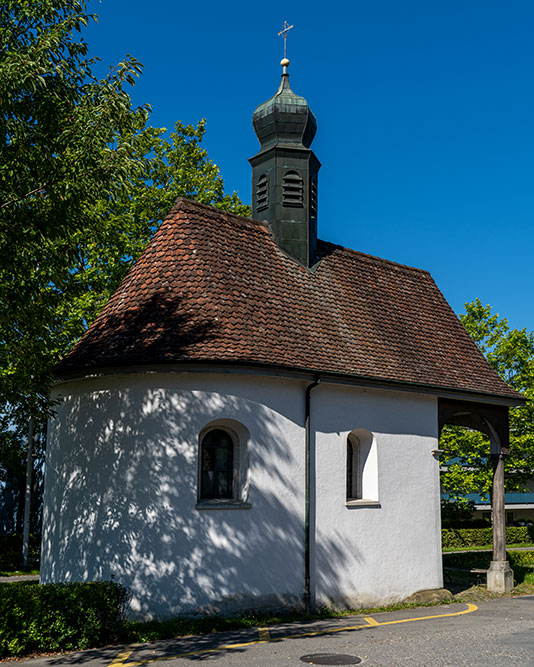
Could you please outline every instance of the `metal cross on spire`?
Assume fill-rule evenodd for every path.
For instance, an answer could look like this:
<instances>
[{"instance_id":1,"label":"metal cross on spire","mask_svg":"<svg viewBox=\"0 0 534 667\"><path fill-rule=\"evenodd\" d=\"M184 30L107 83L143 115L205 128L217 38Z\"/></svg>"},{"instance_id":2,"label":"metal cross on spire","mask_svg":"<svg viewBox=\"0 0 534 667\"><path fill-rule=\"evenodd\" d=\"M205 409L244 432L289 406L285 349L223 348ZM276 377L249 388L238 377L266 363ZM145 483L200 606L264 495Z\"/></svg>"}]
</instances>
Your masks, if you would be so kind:
<instances>
[{"instance_id":1,"label":"metal cross on spire","mask_svg":"<svg viewBox=\"0 0 534 667\"><path fill-rule=\"evenodd\" d=\"M283 36L284 40L284 59L287 59L287 33L295 26L291 25L288 25L287 21L284 21L284 26L282 30L278 33L278 36Z\"/></svg>"}]
</instances>

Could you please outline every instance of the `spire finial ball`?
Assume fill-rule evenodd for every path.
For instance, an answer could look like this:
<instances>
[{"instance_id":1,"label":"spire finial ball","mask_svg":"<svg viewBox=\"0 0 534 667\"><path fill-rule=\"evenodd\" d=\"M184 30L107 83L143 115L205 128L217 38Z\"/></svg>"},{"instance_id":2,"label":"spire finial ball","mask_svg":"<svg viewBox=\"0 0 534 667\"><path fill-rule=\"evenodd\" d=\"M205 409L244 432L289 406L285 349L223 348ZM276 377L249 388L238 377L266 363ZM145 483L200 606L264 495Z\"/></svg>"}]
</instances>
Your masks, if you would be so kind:
<instances>
[{"instance_id":1,"label":"spire finial ball","mask_svg":"<svg viewBox=\"0 0 534 667\"><path fill-rule=\"evenodd\" d=\"M284 58L280 61L280 65L283 67L285 67L289 66L290 62L289 59L285 58Z\"/></svg>"}]
</instances>

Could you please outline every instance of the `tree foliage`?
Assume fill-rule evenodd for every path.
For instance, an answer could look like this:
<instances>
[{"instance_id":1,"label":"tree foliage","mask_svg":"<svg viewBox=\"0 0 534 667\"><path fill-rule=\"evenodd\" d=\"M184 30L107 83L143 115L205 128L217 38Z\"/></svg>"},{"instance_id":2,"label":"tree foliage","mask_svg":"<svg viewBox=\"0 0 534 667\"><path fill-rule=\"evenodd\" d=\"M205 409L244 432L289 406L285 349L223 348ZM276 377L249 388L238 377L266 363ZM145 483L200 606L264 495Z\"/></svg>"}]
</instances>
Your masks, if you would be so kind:
<instances>
[{"instance_id":1,"label":"tree foliage","mask_svg":"<svg viewBox=\"0 0 534 667\"><path fill-rule=\"evenodd\" d=\"M131 139L146 124L148 107L133 109L126 89L140 73L141 65L130 56L101 79L92 73L93 60L87 57L88 47L78 33L93 17L85 12L84 0L8 0L0 4L0 79L2 83L0 102L1 143L0 148L0 343L1 391L11 407L26 412L37 403L42 407L45 397L40 379L48 363L49 331L56 327L56 300L65 290L77 251L77 236L90 230L99 235L100 223L94 204L101 199L112 201L126 189L128 179L138 168L132 152Z\"/></svg>"},{"instance_id":2,"label":"tree foliage","mask_svg":"<svg viewBox=\"0 0 534 667\"><path fill-rule=\"evenodd\" d=\"M100 77L95 74L96 59L90 58L81 31L95 16L87 13L85 0L6 0L0 4L0 316L0 434L0 477L10 478L10 471L19 470L23 459L22 441L29 413L42 423L47 419L50 369L83 333L141 251L179 195L246 215L250 212L235 194L227 195L217 166L210 160L201 144L205 131L205 120L194 126L177 122L173 133L148 126L149 105L134 108L128 92L143 68L131 55Z\"/></svg>"},{"instance_id":3,"label":"tree foliage","mask_svg":"<svg viewBox=\"0 0 534 667\"><path fill-rule=\"evenodd\" d=\"M526 405L510 409L510 454L505 461L505 483L507 491L524 491L526 480L534 478L534 332L510 328L507 319L492 313L492 307L477 300L465 305L465 313L460 316L462 323L490 364L506 382L529 399ZM492 464L489 454L489 439L479 432L457 427L445 427L439 445L445 452L443 459L448 468L442 475L443 490L459 501L465 501L466 493L479 493L486 499L490 498L492 481Z\"/></svg>"}]
</instances>

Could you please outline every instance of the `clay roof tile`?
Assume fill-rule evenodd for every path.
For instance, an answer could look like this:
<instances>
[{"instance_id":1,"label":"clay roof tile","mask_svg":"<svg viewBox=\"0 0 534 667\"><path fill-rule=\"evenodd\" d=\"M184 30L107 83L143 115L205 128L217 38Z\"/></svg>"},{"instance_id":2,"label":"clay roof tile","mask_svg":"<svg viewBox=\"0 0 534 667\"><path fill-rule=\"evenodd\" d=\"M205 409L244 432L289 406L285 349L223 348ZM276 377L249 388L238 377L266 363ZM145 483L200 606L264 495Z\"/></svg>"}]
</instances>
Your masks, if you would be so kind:
<instances>
[{"instance_id":1,"label":"clay roof tile","mask_svg":"<svg viewBox=\"0 0 534 667\"><path fill-rule=\"evenodd\" d=\"M406 266L324 242L318 241L319 263L309 272L279 250L265 224L180 198L148 245L87 332L68 355L56 366L56 373L102 367L184 362L227 362L255 364L355 376L512 398L520 397L490 367L457 318L427 271Z\"/></svg>"}]
</instances>

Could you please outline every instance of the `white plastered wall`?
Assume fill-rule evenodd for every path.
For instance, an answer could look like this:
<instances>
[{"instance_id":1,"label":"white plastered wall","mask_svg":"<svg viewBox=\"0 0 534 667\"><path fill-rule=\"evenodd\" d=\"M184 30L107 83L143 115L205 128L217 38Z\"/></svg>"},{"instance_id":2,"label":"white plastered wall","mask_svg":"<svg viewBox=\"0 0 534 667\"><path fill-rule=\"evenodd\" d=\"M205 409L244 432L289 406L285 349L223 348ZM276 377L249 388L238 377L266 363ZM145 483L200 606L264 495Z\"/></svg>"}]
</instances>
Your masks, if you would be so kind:
<instances>
[{"instance_id":1,"label":"white plastered wall","mask_svg":"<svg viewBox=\"0 0 534 667\"><path fill-rule=\"evenodd\" d=\"M307 382L248 375L157 373L119 375L69 382L56 388L63 398L50 425L45 488L45 510L41 578L42 582L116 579L132 590L131 615L142 618L300 604L303 590L304 463L304 392ZM312 510L316 539L312 541L312 583L318 602L358 605L402 598L420 589L441 587L438 465L430 451L436 447L437 400L413 395L322 384L312 392L312 444L316 452ZM251 509L197 510L198 435L205 426L216 420L239 422L250 435L244 459L250 462L242 488ZM379 507L345 507L346 434L355 428L369 429L375 436Z\"/></svg>"},{"instance_id":2,"label":"white plastered wall","mask_svg":"<svg viewBox=\"0 0 534 667\"><path fill-rule=\"evenodd\" d=\"M399 392L387 392L322 385L314 397L316 434L316 543L314 588L318 604L331 604L343 607L361 607L398 601L419 590L442 587L439 463L433 452L437 447L437 402L435 398ZM376 477L377 488L371 499L375 504L364 502L346 503L346 491L343 483L346 467L346 442L348 434L355 429L369 431L373 438L373 452L366 462L365 474ZM335 573L331 568L333 558L336 563Z\"/></svg>"}]
</instances>

